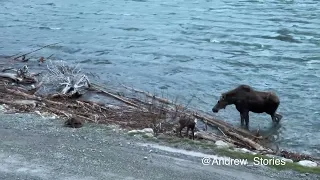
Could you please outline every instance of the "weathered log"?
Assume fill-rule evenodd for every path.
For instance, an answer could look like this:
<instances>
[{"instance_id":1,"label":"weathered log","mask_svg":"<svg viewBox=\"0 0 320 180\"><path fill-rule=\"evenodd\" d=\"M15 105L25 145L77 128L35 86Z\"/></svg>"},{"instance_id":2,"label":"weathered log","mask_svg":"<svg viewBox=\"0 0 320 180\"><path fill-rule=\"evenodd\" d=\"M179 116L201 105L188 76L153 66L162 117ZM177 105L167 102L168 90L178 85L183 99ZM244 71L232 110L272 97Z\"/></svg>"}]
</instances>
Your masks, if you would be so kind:
<instances>
[{"instance_id":1,"label":"weathered log","mask_svg":"<svg viewBox=\"0 0 320 180\"><path fill-rule=\"evenodd\" d=\"M242 141L247 143L256 150L266 150L266 148L265 148L259 144L255 142L248 138L242 136L236 133L226 130L225 133L229 135L237 138Z\"/></svg>"},{"instance_id":2,"label":"weathered log","mask_svg":"<svg viewBox=\"0 0 320 180\"><path fill-rule=\"evenodd\" d=\"M239 140L237 141L230 138L226 136L220 136L213 133L210 133L202 131L203 132L197 132L195 135L196 137L204 139L215 142L218 140L222 140L230 143L235 145L243 147L251 149L249 148L252 148L248 145Z\"/></svg>"},{"instance_id":3,"label":"weathered log","mask_svg":"<svg viewBox=\"0 0 320 180\"><path fill-rule=\"evenodd\" d=\"M36 86L35 85L32 89L28 90L30 94L31 93L33 95L39 90L43 83L43 81L39 82Z\"/></svg>"},{"instance_id":4,"label":"weathered log","mask_svg":"<svg viewBox=\"0 0 320 180\"><path fill-rule=\"evenodd\" d=\"M3 72L5 72L11 70L15 72L18 71L16 69L12 67L7 67L9 68L4 68L0 71Z\"/></svg>"},{"instance_id":5,"label":"weathered log","mask_svg":"<svg viewBox=\"0 0 320 180\"><path fill-rule=\"evenodd\" d=\"M83 115L78 114L74 114L74 116L80 119L83 119L89 122L93 122L97 123L97 121L91 118L83 116ZM103 121L108 122L114 122L114 121L106 119L103 119ZM92 113L91 116L93 116Z\"/></svg>"},{"instance_id":6,"label":"weathered log","mask_svg":"<svg viewBox=\"0 0 320 180\"><path fill-rule=\"evenodd\" d=\"M218 127L225 134L229 136L237 138L238 140L244 142L242 143L247 144L252 148L256 150L267 150L263 146L251 140L255 138L261 138L259 137L255 137L254 135L247 133L245 134L248 136L252 138L252 139L243 136L234 132L232 132L232 130L236 130L232 127L227 125L224 124L226 123L222 123L218 120L211 119L206 117L195 114L195 118L196 117L200 119L204 119L210 124Z\"/></svg>"},{"instance_id":7,"label":"weathered log","mask_svg":"<svg viewBox=\"0 0 320 180\"><path fill-rule=\"evenodd\" d=\"M32 77L29 73L28 67L26 65L22 68L17 70L13 68L6 68L1 71L3 72L0 72L0 77L10 79L13 81L21 83L31 84L37 82L37 80L33 75ZM4 71L11 70L15 72L16 73L9 73Z\"/></svg>"},{"instance_id":8,"label":"weathered log","mask_svg":"<svg viewBox=\"0 0 320 180\"><path fill-rule=\"evenodd\" d=\"M24 97L28 99L36 100L41 101L43 101L50 104L53 104L61 106L64 105L63 103L59 102L52 101L44 98L43 100L41 97L40 97L33 95L29 94L19 91L11 89L6 88L6 92L7 91L13 94Z\"/></svg>"},{"instance_id":9,"label":"weathered log","mask_svg":"<svg viewBox=\"0 0 320 180\"><path fill-rule=\"evenodd\" d=\"M37 101L31 100L15 100L9 101L2 99L0 99L0 103L6 104L17 105L29 105L33 107L34 108L35 108L37 103L35 102Z\"/></svg>"},{"instance_id":10,"label":"weathered log","mask_svg":"<svg viewBox=\"0 0 320 180\"><path fill-rule=\"evenodd\" d=\"M15 60L21 57L25 57L27 55L40 50L53 45L59 44L60 42L57 43L49 44L37 49L27 53L21 55L14 58L14 60ZM16 56L14 55L12 56L10 57L12 57Z\"/></svg>"},{"instance_id":11,"label":"weathered log","mask_svg":"<svg viewBox=\"0 0 320 180\"><path fill-rule=\"evenodd\" d=\"M63 114L67 119L68 117L68 119L72 117L72 115L65 112L52 107L43 107L46 109L58 115L61 114Z\"/></svg>"},{"instance_id":12,"label":"weathered log","mask_svg":"<svg viewBox=\"0 0 320 180\"><path fill-rule=\"evenodd\" d=\"M194 114L194 116L200 119L206 120L208 124L219 127L220 129L221 127L220 131L221 130L228 128L226 129L232 129L233 131L240 132L251 139L263 139L263 137L257 137L253 135L249 132L243 130L239 128L235 128L228 124L220 120L214 119L199 115L200 114Z\"/></svg>"},{"instance_id":13,"label":"weathered log","mask_svg":"<svg viewBox=\"0 0 320 180\"><path fill-rule=\"evenodd\" d=\"M12 94L19 96L25 97L29 99L36 100L41 100L41 98L34 95L32 95L19 91L7 88L5 88L6 91Z\"/></svg>"},{"instance_id":14,"label":"weathered log","mask_svg":"<svg viewBox=\"0 0 320 180\"><path fill-rule=\"evenodd\" d=\"M140 93L144 94L148 97L153 98L159 101L160 102L168 104L173 104L173 102L172 102L167 99L158 97L147 92L140 90L139 90L135 88L131 88L126 86L122 84L123 87L129 90L130 90Z\"/></svg>"},{"instance_id":15,"label":"weathered log","mask_svg":"<svg viewBox=\"0 0 320 180\"><path fill-rule=\"evenodd\" d=\"M207 132L199 131L201 132L196 132L195 135L196 137L208 140L215 142L219 140L225 140L225 138L221 136L214 134L212 134Z\"/></svg>"},{"instance_id":16,"label":"weathered log","mask_svg":"<svg viewBox=\"0 0 320 180\"><path fill-rule=\"evenodd\" d=\"M0 73L0 77L4 78L8 78L16 82L20 82L23 81L23 78L18 77L16 74L10 73Z\"/></svg>"},{"instance_id":17,"label":"weathered log","mask_svg":"<svg viewBox=\"0 0 320 180\"><path fill-rule=\"evenodd\" d=\"M59 105L60 106L64 106L65 104L60 102L52 101L47 99L43 99L44 102L51 104Z\"/></svg>"},{"instance_id":18,"label":"weathered log","mask_svg":"<svg viewBox=\"0 0 320 180\"><path fill-rule=\"evenodd\" d=\"M140 107L139 106L127 100L125 100L125 99L118 96L102 89L100 88L95 87L94 83L92 87L91 88L91 89L96 91L101 92L110 96L125 103L129 105L138 108L136 107Z\"/></svg>"}]
</instances>

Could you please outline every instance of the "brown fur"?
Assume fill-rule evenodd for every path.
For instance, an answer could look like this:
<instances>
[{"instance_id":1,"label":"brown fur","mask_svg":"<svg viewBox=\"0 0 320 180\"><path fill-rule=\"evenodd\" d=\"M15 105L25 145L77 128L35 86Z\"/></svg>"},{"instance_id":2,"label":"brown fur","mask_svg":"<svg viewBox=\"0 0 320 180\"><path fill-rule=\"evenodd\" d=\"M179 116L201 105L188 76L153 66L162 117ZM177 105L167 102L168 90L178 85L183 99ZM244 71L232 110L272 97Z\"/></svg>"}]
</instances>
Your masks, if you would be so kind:
<instances>
[{"instance_id":1,"label":"brown fur","mask_svg":"<svg viewBox=\"0 0 320 180\"><path fill-rule=\"evenodd\" d=\"M291 152L285 151L284 150L280 152L281 157L282 157L293 160L294 162L298 162L302 160L312 160L311 156L307 155L299 154Z\"/></svg>"},{"instance_id":2,"label":"brown fur","mask_svg":"<svg viewBox=\"0 0 320 180\"><path fill-rule=\"evenodd\" d=\"M266 113L270 115L273 122L278 122L282 119L281 115L276 113L277 110L280 104L280 100L276 94L272 92L268 92L258 91L247 85L241 85L236 88L227 92L222 94L221 97L217 103L212 109L213 112L217 114L220 109L225 109L226 106L231 105L235 105L240 114L241 120L241 125L244 125L244 120L246 124L247 129L249 125L249 111L256 113Z\"/></svg>"},{"instance_id":3,"label":"brown fur","mask_svg":"<svg viewBox=\"0 0 320 180\"><path fill-rule=\"evenodd\" d=\"M183 128L187 127L186 136L189 136L189 129L191 129L192 133L192 138L194 141L194 131L196 123L194 119L190 117L186 116L180 116L179 119L179 125L180 125L177 131L177 133L178 131L180 135L182 138L182 136L181 132Z\"/></svg>"},{"instance_id":4,"label":"brown fur","mask_svg":"<svg viewBox=\"0 0 320 180\"><path fill-rule=\"evenodd\" d=\"M74 118L71 118L65 121L65 126L67 127L76 128L80 128L84 125L83 124L81 121Z\"/></svg>"}]
</instances>

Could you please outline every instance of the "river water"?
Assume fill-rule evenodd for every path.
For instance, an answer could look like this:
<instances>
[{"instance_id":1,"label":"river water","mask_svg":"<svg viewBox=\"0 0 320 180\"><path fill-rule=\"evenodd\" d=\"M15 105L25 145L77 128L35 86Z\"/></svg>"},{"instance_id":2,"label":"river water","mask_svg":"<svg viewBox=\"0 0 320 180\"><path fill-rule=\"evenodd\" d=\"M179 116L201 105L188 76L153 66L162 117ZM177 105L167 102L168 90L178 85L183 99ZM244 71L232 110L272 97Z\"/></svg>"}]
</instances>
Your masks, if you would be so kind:
<instances>
[{"instance_id":1,"label":"river water","mask_svg":"<svg viewBox=\"0 0 320 180\"><path fill-rule=\"evenodd\" d=\"M281 102L279 112L284 116L279 130L281 147L320 155L320 16L320 1L314 0L295 1L291 0L251 0L243 1L223 0L219 1L207 0L93 0L87 1L65 0L0 0L0 54L11 55L20 52L27 52L49 43L62 42L58 45L44 49L34 54L48 56L52 54L57 57L79 65L86 70L98 74L102 83L119 82L152 92L170 94L170 98L180 95L181 102L185 103L194 95L191 105L236 125L240 125L240 117L234 106L230 106L216 114L212 114L211 109L222 92L227 91L240 84L248 84L259 90L273 90L279 95ZM271 118L265 114L251 114L251 128L271 129Z\"/></svg>"}]
</instances>

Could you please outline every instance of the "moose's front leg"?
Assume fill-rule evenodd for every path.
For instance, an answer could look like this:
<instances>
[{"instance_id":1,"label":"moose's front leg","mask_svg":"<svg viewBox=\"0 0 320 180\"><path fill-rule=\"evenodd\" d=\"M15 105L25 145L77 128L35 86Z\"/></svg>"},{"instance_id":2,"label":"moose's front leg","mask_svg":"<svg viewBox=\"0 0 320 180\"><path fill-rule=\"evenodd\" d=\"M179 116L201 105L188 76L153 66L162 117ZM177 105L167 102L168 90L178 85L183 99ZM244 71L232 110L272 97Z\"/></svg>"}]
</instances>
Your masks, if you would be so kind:
<instances>
[{"instance_id":1,"label":"moose's front leg","mask_svg":"<svg viewBox=\"0 0 320 180\"><path fill-rule=\"evenodd\" d=\"M248 128L249 130L249 112L248 111L244 111L246 112L242 113L243 118L244 118L245 122L246 126L245 124L247 130Z\"/></svg>"},{"instance_id":2,"label":"moose's front leg","mask_svg":"<svg viewBox=\"0 0 320 180\"><path fill-rule=\"evenodd\" d=\"M240 113L241 122L241 126L244 126L244 118L242 114Z\"/></svg>"},{"instance_id":3,"label":"moose's front leg","mask_svg":"<svg viewBox=\"0 0 320 180\"><path fill-rule=\"evenodd\" d=\"M246 110L244 108L243 102L242 104L239 100L235 105L236 105L236 108L240 114L241 124L241 126L244 126L245 114Z\"/></svg>"},{"instance_id":4,"label":"moose's front leg","mask_svg":"<svg viewBox=\"0 0 320 180\"><path fill-rule=\"evenodd\" d=\"M189 137L189 127L187 125L186 137Z\"/></svg>"},{"instance_id":5,"label":"moose's front leg","mask_svg":"<svg viewBox=\"0 0 320 180\"><path fill-rule=\"evenodd\" d=\"M182 132L181 132L184 127L181 125L176 129L178 135L181 137L182 137Z\"/></svg>"}]
</instances>

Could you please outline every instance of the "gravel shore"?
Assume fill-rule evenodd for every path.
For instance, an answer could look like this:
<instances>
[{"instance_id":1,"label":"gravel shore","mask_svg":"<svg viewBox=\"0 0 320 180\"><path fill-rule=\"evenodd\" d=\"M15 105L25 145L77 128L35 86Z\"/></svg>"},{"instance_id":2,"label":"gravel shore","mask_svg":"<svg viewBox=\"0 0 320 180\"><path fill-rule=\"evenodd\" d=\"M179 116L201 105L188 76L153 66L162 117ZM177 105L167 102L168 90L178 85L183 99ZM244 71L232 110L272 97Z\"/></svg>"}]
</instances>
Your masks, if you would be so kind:
<instances>
[{"instance_id":1,"label":"gravel shore","mask_svg":"<svg viewBox=\"0 0 320 180\"><path fill-rule=\"evenodd\" d=\"M0 132L0 179L5 180L45 180L47 179L64 180L123 179L143 179L147 180L158 179L166 180L175 179L187 179L248 180L269 180L279 179L283 180L306 179L320 179L320 176L311 174L300 174L289 171L277 171L269 168L263 167L231 166L219 166L215 165L205 166L201 163L201 158L165 151L148 146L140 146L145 140L134 137L126 136L105 125L85 124L84 128L74 129L63 127L63 121L56 119L44 118L35 114L6 114L0 113Z\"/></svg>"}]
</instances>

